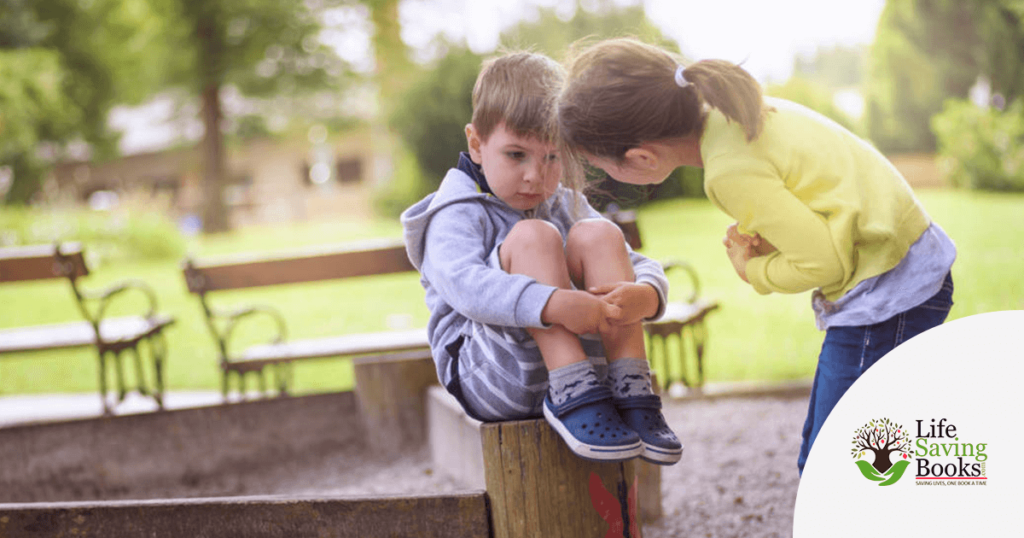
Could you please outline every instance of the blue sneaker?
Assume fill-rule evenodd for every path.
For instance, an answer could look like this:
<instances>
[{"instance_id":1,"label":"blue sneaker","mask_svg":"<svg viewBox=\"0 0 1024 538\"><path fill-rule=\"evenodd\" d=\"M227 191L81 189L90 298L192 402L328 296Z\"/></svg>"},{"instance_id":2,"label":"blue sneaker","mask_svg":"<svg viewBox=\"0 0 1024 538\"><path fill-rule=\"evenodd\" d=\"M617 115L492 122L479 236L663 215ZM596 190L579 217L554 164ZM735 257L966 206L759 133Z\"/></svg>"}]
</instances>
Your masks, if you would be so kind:
<instances>
[{"instance_id":1,"label":"blue sneaker","mask_svg":"<svg viewBox=\"0 0 1024 538\"><path fill-rule=\"evenodd\" d=\"M663 465L671 465L680 461L683 451L683 446L675 434L668 425L661 411L662 405L660 396L652 394L640 396L635 396L613 400L614 404L625 424L639 435L642 442L643 450L641 458L652 463Z\"/></svg>"},{"instance_id":2,"label":"blue sneaker","mask_svg":"<svg viewBox=\"0 0 1024 538\"><path fill-rule=\"evenodd\" d=\"M623 423L611 399L612 393L607 387L599 385L571 398L557 407L548 396L544 399L543 412L547 421L563 439L573 453L582 458L595 461L623 461L639 456L643 450L639 435Z\"/></svg>"}]
</instances>

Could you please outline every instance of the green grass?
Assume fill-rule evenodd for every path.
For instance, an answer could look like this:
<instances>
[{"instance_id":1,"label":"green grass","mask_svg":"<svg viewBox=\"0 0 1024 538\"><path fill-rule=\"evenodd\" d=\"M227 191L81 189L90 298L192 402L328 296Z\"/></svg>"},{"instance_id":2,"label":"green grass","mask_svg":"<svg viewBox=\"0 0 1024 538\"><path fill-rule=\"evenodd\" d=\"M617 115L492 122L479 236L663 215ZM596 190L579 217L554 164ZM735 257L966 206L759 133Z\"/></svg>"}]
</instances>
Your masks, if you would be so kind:
<instances>
[{"instance_id":1,"label":"green grass","mask_svg":"<svg viewBox=\"0 0 1024 538\"><path fill-rule=\"evenodd\" d=\"M693 262L700 275L704 296L718 298L723 307L708 319L709 342L706 357L708 381L764 380L768 382L811 377L823 335L815 329L808 294L760 296L735 276L719 242L730 220L705 201L675 200L649 205L640 212L645 254L660 260L679 258ZM954 269L956 289L951 319L992 311L1024 308L1024 196L984 194L944 190L919 193L924 206L957 243L959 254ZM269 303L281 310L289 325L289 337L298 338L384 330L394 323L424 326L428 316L416 274L404 274L215 294L215 304L225 307L254 303ZM177 318L177 324L168 330L169 357L165 372L169 390L218 389L220 379L212 340L203 321L198 301L186 291L177 261L98 267L82 284L91 289L125 278L140 278L156 289L161 309ZM258 228L193 241L188 250L198 256L260 251L268 252L375 237L399 237L400 225L386 220L362 223L311 224ZM91 350L13 354L0 357L0 394L94 391L97 385L96 360ZM0 285L0 328L77 320L76 306L64 281ZM326 360L305 362L296 369L296 391L350 388L352 375L349 361ZM258 342L270 326L257 322L239 334L241 343ZM684 296L686 283L683 274L671 274L674 298ZM135 298L117 306L113 313L137 311L140 303Z\"/></svg>"}]
</instances>

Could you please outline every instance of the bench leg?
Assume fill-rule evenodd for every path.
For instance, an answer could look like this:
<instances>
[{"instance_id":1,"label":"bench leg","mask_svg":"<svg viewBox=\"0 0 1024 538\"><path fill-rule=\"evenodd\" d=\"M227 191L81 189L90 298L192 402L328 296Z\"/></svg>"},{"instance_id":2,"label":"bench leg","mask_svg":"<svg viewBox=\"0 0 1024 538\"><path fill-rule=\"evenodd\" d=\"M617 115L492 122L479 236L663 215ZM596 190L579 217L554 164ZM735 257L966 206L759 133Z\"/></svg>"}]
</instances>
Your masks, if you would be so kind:
<instances>
[{"instance_id":1,"label":"bench leg","mask_svg":"<svg viewBox=\"0 0 1024 538\"><path fill-rule=\"evenodd\" d=\"M99 350L98 353L99 391L102 404L102 411L104 415L111 415L111 410L107 398L106 360L106 352Z\"/></svg>"},{"instance_id":2,"label":"bench leg","mask_svg":"<svg viewBox=\"0 0 1024 538\"><path fill-rule=\"evenodd\" d=\"M152 358L154 373L154 391L152 395L160 410L164 410L163 395L164 389L163 370L164 360L166 356L166 341L162 332L147 341L148 343Z\"/></svg>"}]
</instances>

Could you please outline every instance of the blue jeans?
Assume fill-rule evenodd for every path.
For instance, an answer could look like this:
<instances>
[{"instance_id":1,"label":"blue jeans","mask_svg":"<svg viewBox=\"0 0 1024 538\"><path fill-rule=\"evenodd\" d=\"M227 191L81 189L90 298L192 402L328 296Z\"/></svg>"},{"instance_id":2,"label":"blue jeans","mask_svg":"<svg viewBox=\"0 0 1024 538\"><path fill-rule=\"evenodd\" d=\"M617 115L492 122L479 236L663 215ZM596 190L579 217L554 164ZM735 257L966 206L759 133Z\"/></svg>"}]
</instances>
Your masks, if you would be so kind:
<instances>
[{"instance_id":1,"label":"blue jeans","mask_svg":"<svg viewBox=\"0 0 1024 538\"><path fill-rule=\"evenodd\" d=\"M953 283L951 273L947 275L939 292L922 304L879 323L865 326L835 327L827 329L814 379L798 462L801 475L812 445L822 425L839 400L858 378L888 352L913 337L944 322L952 306Z\"/></svg>"}]
</instances>

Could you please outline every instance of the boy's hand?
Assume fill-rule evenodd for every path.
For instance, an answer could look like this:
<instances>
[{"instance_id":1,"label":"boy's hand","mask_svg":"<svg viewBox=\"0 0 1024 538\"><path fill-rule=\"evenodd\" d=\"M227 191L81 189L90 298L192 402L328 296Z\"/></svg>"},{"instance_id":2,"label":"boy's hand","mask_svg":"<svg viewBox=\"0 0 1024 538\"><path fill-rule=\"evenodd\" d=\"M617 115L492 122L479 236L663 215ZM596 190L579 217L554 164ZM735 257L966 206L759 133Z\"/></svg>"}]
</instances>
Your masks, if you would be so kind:
<instances>
[{"instance_id":1,"label":"boy's hand","mask_svg":"<svg viewBox=\"0 0 1024 538\"><path fill-rule=\"evenodd\" d=\"M620 307L606 302L601 299L586 292L573 290L559 289L553 293L541 314L541 319L544 323L561 325L571 332L578 334L598 333L608 330L613 323L617 324L623 313Z\"/></svg>"},{"instance_id":2,"label":"boy's hand","mask_svg":"<svg viewBox=\"0 0 1024 538\"><path fill-rule=\"evenodd\" d=\"M589 292L599 297L605 302L622 308L622 316L617 320L612 322L612 325L627 325L640 322L656 314L658 310L660 300L657 291L650 285L643 283L638 283L623 281L590 288Z\"/></svg>"}]
</instances>

